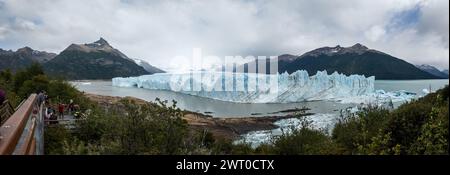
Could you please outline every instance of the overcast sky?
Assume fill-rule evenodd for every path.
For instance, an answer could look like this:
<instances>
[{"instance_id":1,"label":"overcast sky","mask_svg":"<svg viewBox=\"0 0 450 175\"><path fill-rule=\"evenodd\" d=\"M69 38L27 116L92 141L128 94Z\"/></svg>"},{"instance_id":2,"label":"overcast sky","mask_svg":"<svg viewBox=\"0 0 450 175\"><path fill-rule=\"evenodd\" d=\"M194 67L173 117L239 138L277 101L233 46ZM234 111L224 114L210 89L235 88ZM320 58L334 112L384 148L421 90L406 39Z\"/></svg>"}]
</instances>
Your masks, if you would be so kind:
<instances>
[{"instance_id":1,"label":"overcast sky","mask_svg":"<svg viewBox=\"0 0 450 175\"><path fill-rule=\"evenodd\" d=\"M174 1L113 0L0 0L0 48L14 50L27 45L35 49L59 53L72 43L89 43L104 37L110 44L130 57L143 59L154 65L165 68L171 66L168 60L178 55L192 56L192 48L202 48L203 54L220 56L231 55L260 55L269 56L287 53L299 55L315 48L326 46L350 46L357 43L382 51L415 64L430 64L441 69L449 67L449 0L299 0L285 1L262 0ZM171 62L176 64L181 62Z\"/></svg>"}]
</instances>

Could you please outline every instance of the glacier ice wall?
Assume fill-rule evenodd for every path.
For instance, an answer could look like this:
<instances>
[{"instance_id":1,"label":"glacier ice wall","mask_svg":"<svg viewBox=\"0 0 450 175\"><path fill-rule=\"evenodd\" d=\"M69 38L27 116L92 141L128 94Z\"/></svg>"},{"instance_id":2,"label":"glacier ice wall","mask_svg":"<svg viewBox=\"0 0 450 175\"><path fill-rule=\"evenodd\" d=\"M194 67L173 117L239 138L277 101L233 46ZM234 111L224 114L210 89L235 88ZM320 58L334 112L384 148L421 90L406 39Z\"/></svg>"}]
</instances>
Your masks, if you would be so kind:
<instances>
[{"instance_id":1,"label":"glacier ice wall","mask_svg":"<svg viewBox=\"0 0 450 175\"><path fill-rule=\"evenodd\" d=\"M118 77L112 79L112 85L120 87L134 87L158 90L168 90L198 96L225 101L248 103L281 103L320 100L329 100L346 98L370 94L374 92L374 85L375 77L367 77L360 75L352 75L348 76L335 72L329 75L324 71L319 71L314 75L310 77L306 71L299 70L291 74L286 73L278 74L233 73L229 72L207 72L163 73L133 77L124 78Z\"/></svg>"}]
</instances>

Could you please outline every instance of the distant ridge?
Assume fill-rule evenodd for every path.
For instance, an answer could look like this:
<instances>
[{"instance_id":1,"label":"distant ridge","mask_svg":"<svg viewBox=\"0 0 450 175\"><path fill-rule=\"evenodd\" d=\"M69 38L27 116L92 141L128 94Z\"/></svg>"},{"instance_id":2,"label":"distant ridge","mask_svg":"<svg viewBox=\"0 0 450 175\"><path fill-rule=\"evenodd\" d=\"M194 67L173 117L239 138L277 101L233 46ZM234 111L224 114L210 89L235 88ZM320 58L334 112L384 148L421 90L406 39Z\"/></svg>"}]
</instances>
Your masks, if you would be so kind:
<instances>
[{"instance_id":1,"label":"distant ridge","mask_svg":"<svg viewBox=\"0 0 450 175\"><path fill-rule=\"evenodd\" d=\"M434 67L430 65L424 64L420 65L416 65L416 67L424 71L441 78L448 78L448 71L446 74L445 70L443 71L441 71Z\"/></svg>"},{"instance_id":2,"label":"distant ridge","mask_svg":"<svg viewBox=\"0 0 450 175\"><path fill-rule=\"evenodd\" d=\"M3 70L8 69L14 72L20 69L23 69L29 66L34 62L40 63L42 64L51 60L55 57L57 56L57 54L48 52L42 51L33 50L32 48L28 47L24 47L14 51L8 50L4 50L0 48L0 70Z\"/></svg>"},{"instance_id":3,"label":"distant ridge","mask_svg":"<svg viewBox=\"0 0 450 175\"><path fill-rule=\"evenodd\" d=\"M373 76L377 79L394 80L423 79L438 79L443 78L428 73L405 61L387 54L367 47L358 43L350 47L342 47L338 45L334 47L324 47L313 50L299 56L289 55L287 54L279 56L278 63L278 72L281 73L286 72L291 73L300 70L306 70L311 75L315 74L316 72L325 70L330 73L337 72L349 75L354 74L365 75L366 77ZM244 68L246 71L247 64L243 64Z\"/></svg>"}]
</instances>

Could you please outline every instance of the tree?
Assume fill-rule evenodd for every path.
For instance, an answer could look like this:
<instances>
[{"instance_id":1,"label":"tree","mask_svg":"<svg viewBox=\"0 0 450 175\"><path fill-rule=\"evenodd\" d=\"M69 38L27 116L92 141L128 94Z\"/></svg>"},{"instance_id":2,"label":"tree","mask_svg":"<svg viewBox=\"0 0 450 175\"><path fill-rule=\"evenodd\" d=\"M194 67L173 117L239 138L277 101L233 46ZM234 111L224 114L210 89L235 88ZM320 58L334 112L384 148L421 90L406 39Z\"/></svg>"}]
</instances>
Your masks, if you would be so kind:
<instances>
[{"instance_id":1,"label":"tree","mask_svg":"<svg viewBox=\"0 0 450 175\"><path fill-rule=\"evenodd\" d=\"M48 78L44 75L36 75L38 76L34 76L31 80L26 80L19 89L18 92L19 97L23 99L27 98L31 93L37 93L40 91L46 91L48 90L49 82Z\"/></svg>"},{"instance_id":2,"label":"tree","mask_svg":"<svg viewBox=\"0 0 450 175\"><path fill-rule=\"evenodd\" d=\"M22 84L26 82L24 81L30 80L35 76L44 75L44 72L41 65L37 63L33 63L33 64L24 70L20 70L16 72L15 76L13 78L13 91L17 93L18 93L19 89L24 85Z\"/></svg>"}]
</instances>

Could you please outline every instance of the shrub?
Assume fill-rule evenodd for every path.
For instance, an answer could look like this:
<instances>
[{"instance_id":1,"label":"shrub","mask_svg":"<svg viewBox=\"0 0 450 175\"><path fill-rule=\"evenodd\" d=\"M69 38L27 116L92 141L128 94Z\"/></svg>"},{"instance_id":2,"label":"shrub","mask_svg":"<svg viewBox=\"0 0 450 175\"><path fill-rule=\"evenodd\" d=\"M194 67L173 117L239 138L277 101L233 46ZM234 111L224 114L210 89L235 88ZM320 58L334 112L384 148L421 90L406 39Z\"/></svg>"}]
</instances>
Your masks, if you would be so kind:
<instances>
[{"instance_id":1,"label":"shrub","mask_svg":"<svg viewBox=\"0 0 450 175\"><path fill-rule=\"evenodd\" d=\"M71 135L67 129L64 126L60 125L53 125L51 126L45 127L44 131L44 150L45 154L64 154L64 149L63 149L65 142L67 142L71 140Z\"/></svg>"},{"instance_id":2,"label":"shrub","mask_svg":"<svg viewBox=\"0 0 450 175\"><path fill-rule=\"evenodd\" d=\"M27 80L31 80L34 76L43 75L44 75L44 73L41 65L37 63L33 63L33 64L24 70L21 70L17 71L13 78L13 83L12 87L13 91L17 93L19 90Z\"/></svg>"},{"instance_id":3,"label":"shrub","mask_svg":"<svg viewBox=\"0 0 450 175\"><path fill-rule=\"evenodd\" d=\"M408 154L427 154L425 155L441 154L448 155L448 108L443 108L439 109L437 108L433 108L426 123L421 126L420 130L420 134L412 144L412 145L408 150Z\"/></svg>"},{"instance_id":4,"label":"shrub","mask_svg":"<svg viewBox=\"0 0 450 175\"><path fill-rule=\"evenodd\" d=\"M185 121L181 119L182 113L175 105L167 106L167 102L163 102L159 101L159 104L146 103L144 104L137 104L134 100L124 99L119 102L118 106L122 107L116 111L110 111L102 112L94 110L92 114L88 116L86 120L77 123L76 132L76 137L85 142L101 148L99 152L102 154L106 153L111 154L182 154L188 152L187 148L191 148L187 144L187 127Z\"/></svg>"},{"instance_id":5,"label":"shrub","mask_svg":"<svg viewBox=\"0 0 450 175\"><path fill-rule=\"evenodd\" d=\"M329 137L324 130L313 129L310 124L312 124L303 117L300 117L300 126L293 126L286 131L282 130L282 135L278 136L273 139L274 153L284 155L308 155L327 154L331 154L334 149L333 147L334 145Z\"/></svg>"},{"instance_id":6,"label":"shrub","mask_svg":"<svg viewBox=\"0 0 450 175\"><path fill-rule=\"evenodd\" d=\"M387 109L380 108L375 106L370 106L355 114L340 115L341 117L336 124L333 130L332 134L332 138L338 145L340 151L339 152L343 154L358 154L359 147L369 144L372 140L372 138L378 135L380 131L379 130L384 128L389 117L390 113Z\"/></svg>"},{"instance_id":7,"label":"shrub","mask_svg":"<svg viewBox=\"0 0 450 175\"><path fill-rule=\"evenodd\" d=\"M34 76L31 80L26 80L19 89L18 94L19 97L23 99L25 99L32 93L38 93L41 91L47 91L49 86L49 79L44 75L36 75L38 76Z\"/></svg>"},{"instance_id":8,"label":"shrub","mask_svg":"<svg viewBox=\"0 0 450 175\"><path fill-rule=\"evenodd\" d=\"M431 111L432 105L427 103L421 103L416 101L414 102L400 106L397 110L393 112L392 117L391 117L385 130L386 133L391 133L391 145L401 144L402 148L402 153L404 153L404 150L411 146L411 142L412 144L420 134L420 130L422 126L426 121Z\"/></svg>"}]
</instances>

